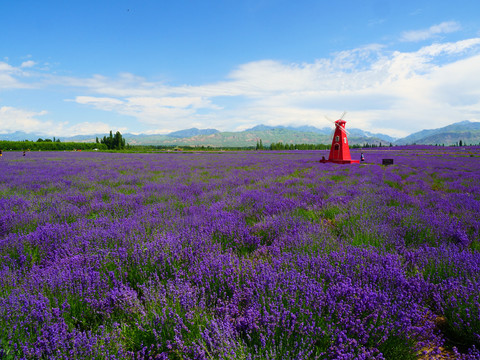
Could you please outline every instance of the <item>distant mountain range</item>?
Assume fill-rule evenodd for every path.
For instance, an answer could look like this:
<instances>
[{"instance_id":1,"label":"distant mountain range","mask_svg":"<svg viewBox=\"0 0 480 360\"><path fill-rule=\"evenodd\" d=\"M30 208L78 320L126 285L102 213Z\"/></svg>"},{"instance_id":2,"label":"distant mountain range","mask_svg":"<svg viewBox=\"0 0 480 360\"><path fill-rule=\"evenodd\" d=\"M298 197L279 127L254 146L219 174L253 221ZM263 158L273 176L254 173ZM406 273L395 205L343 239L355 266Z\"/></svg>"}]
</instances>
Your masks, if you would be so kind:
<instances>
[{"instance_id":1,"label":"distant mountain range","mask_svg":"<svg viewBox=\"0 0 480 360\"><path fill-rule=\"evenodd\" d=\"M194 136L207 135L211 135L217 133L219 133L219 131L215 129L205 129L201 130L196 128L192 128L190 129L182 130L170 133L166 136L177 138L189 138Z\"/></svg>"},{"instance_id":2,"label":"distant mountain range","mask_svg":"<svg viewBox=\"0 0 480 360\"><path fill-rule=\"evenodd\" d=\"M173 132L166 135L122 134L127 142L132 145L196 146L229 147L240 147L255 146L261 139L263 146L280 142L286 144L313 144L318 143L329 144L332 139L333 129L330 127L318 128L311 126L302 126L298 127L258 125L252 128L238 132L221 132L215 129L200 129L194 128ZM396 145L419 144L435 144L454 145L462 141L463 144L480 144L480 122L472 122L467 120L452 124L442 128L420 131L403 138L399 139L380 133L373 133L359 129L348 129L348 139L350 144L392 144ZM0 134L0 140L11 140L15 141L30 140L36 141L39 137L45 139L46 135L18 132L7 134ZM96 137L103 138L104 134L94 134L92 135L79 135L71 137L60 137L62 142L70 141L77 142L95 142Z\"/></svg>"},{"instance_id":3,"label":"distant mountain range","mask_svg":"<svg viewBox=\"0 0 480 360\"><path fill-rule=\"evenodd\" d=\"M462 141L463 144L480 144L480 122L473 122L466 120L459 122L440 128L420 131L398 140L393 143L398 145L415 144L426 144L433 145L437 144L454 145Z\"/></svg>"}]
</instances>

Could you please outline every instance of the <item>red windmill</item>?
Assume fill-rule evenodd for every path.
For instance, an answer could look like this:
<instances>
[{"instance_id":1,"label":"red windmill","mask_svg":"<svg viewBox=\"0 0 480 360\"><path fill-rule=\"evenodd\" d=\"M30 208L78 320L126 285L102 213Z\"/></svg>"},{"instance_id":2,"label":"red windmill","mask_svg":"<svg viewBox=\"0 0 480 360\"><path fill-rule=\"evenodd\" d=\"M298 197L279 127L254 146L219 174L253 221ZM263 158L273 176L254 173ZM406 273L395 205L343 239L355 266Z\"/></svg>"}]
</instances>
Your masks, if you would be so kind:
<instances>
[{"instance_id":1,"label":"red windmill","mask_svg":"<svg viewBox=\"0 0 480 360\"><path fill-rule=\"evenodd\" d=\"M345 127L346 122L343 118L347 112L344 112L338 120L334 122L335 126L335 129L329 156L328 160L322 159L321 162L331 162L335 163L344 164L359 163L359 160L352 160L350 154L348 143L347 134Z\"/></svg>"}]
</instances>

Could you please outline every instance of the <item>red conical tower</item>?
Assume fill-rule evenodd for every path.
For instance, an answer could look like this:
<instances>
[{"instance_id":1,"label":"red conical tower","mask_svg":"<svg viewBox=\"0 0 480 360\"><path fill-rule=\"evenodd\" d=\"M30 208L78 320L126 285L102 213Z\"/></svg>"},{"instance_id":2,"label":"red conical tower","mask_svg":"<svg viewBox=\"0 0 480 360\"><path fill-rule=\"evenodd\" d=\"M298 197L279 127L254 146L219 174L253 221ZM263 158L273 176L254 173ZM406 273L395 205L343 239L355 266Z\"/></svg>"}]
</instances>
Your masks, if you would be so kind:
<instances>
[{"instance_id":1,"label":"red conical tower","mask_svg":"<svg viewBox=\"0 0 480 360\"><path fill-rule=\"evenodd\" d=\"M343 115L339 120L335 121L335 130L328 160L321 159L321 162L332 162L336 163L343 164L359 163L359 160L352 160L350 154L348 143L347 134L345 127L346 121L342 119Z\"/></svg>"}]
</instances>

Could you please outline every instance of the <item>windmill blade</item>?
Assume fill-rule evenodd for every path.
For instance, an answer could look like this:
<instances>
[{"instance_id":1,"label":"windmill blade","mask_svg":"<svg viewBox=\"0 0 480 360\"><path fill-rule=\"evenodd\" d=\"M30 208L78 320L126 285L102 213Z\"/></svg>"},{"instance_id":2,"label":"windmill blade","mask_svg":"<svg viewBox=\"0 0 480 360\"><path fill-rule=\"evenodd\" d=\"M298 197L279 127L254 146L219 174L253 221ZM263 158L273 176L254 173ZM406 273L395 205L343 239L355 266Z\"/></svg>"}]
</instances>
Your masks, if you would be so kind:
<instances>
[{"instance_id":1,"label":"windmill blade","mask_svg":"<svg viewBox=\"0 0 480 360\"><path fill-rule=\"evenodd\" d=\"M350 133L343 127L339 125L335 121L328 117L329 116L324 115L326 119L335 125L335 127L339 127L341 131L342 131L348 135L350 135ZM344 111L341 116L339 120L343 120L343 118L346 114L348 112Z\"/></svg>"},{"instance_id":2,"label":"windmill blade","mask_svg":"<svg viewBox=\"0 0 480 360\"><path fill-rule=\"evenodd\" d=\"M343 127L339 125L337 125L340 129L342 131L348 135L349 135L351 134L347 131L349 130L347 130Z\"/></svg>"},{"instance_id":3,"label":"windmill blade","mask_svg":"<svg viewBox=\"0 0 480 360\"><path fill-rule=\"evenodd\" d=\"M335 132L335 128L330 132L329 137L332 138L333 138L333 136Z\"/></svg>"},{"instance_id":4,"label":"windmill blade","mask_svg":"<svg viewBox=\"0 0 480 360\"><path fill-rule=\"evenodd\" d=\"M336 122L334 123L336 127L337 127L343 132L348 135L350 135L350 133L345 128L341 126L337 123Z\"/></svg>"},{"instance_id":5,"label":"windmill blade","mask_svg":"<svg viewBox=\"0 0 480 360\"><path fill-rule=\"evenodd\" d=\"M329 116L324 115L326 119L330 122L335 124L335 121L328 117Z\"/></svg>"}]
</instances>

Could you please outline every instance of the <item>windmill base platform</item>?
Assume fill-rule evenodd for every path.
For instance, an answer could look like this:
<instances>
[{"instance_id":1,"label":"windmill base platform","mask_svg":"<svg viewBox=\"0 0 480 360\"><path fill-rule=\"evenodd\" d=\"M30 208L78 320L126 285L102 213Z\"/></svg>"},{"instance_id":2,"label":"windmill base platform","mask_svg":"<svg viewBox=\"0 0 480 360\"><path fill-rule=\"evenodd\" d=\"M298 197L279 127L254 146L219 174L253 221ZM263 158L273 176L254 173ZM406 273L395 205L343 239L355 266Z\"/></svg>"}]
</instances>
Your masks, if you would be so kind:
<instances>
[{"instance_id":1,"label":"windmill base platform","mask_svg":"<svg viewBox=\"0 0 480 360\"><path fill-rule=\"evenodd\" d=\"M322 159L318 161L321 163L330 163L343 164L347 164L360 163L360 161L358 160L339 160L335 159L335 160Z\"/></svg>"}]
</instances>

